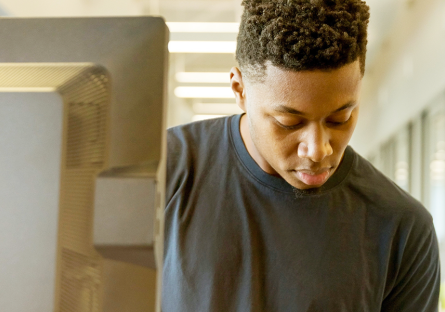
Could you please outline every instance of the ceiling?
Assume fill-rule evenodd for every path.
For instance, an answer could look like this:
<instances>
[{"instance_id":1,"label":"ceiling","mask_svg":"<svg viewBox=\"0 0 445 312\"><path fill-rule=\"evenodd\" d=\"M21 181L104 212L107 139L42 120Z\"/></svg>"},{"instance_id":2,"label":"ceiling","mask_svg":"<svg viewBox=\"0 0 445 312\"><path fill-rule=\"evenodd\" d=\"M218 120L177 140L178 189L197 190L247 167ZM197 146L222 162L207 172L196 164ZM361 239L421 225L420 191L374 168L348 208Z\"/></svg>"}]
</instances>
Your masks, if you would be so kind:
<instances>
[{"instance_id":1,"label":"ceiling","mask_svg":"<svg viewBox=\"0 0 445 312\"><path fill-rule=\"evenodd\" d=\"M101 0L0 0L0 14L11 16L24 17L82 16L120 16L159 15L163 16L167 22L238 22L242 11L241 0ZM197 112L193 108L202 107L201 103L234 103L234 99L179 98L174 95L175 88L179 86L195 86L228 87L229 77L227 73L227 83L197 83L181 83L176 80L175 74L179 72L228 72L232 66L237 66L233 54L205 53L171 53L170 58L169 101L170 109L169 126L190 121ZM386 36L395 22L400 11L404 6L408 6L413 0L367 0L371 8L371 20L369 28L368 61L368 68L371 67ZM171 41L234 41L237 33L171 33Z\"/></svg>"}]
</instances>

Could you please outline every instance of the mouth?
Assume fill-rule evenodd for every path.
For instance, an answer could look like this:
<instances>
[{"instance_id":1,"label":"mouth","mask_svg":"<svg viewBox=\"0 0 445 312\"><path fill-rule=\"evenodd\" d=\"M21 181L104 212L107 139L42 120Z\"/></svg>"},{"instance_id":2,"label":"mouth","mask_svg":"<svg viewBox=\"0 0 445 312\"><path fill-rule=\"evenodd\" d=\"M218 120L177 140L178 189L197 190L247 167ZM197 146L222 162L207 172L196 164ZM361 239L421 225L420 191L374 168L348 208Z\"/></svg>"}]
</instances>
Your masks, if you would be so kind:
<instances>
[{"instance_id":1,"label":"mouth","mask_svg":"<svg viewBox=\"0 0 445 312\"><path fill-rule=\"evenodd\" d=\"M331 170L331 168L324 168L322 169L317 171L305 170L297 170L293 171L296 176L300 181L309 186L320 186L326 182L329 177Z\"/></svg>"}]
</instances>

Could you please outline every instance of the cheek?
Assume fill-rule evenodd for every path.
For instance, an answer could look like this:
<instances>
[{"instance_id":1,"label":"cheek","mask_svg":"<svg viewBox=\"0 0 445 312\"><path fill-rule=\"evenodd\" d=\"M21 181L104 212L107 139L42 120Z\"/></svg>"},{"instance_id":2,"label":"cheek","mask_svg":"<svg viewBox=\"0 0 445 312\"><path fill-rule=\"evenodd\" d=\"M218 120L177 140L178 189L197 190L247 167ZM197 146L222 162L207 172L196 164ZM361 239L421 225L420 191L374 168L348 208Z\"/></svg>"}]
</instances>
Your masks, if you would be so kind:
<instances>
[{"instance_id":1,"label":"cheek","mask_svg":"<svg viewBox=\"0 0 445 312\"><path fill-rule=\"evenodd\" d=\"M357 122L357 112L351 117L353 118L351 123L350 126L341 133L340 136L339 140L341 140L343 146L347 146L352 136L356 126Z\"/></svg>"},{"instance_id":2,"label":"cheek","mask_svg":"<svg viewBox=\"0 0 445 312\"><path fill-rule=\"evenodd\" d=\"M355 128L355 123L356 122L352 123L350 127L341 131L334 131L332 134L330 142L331 146L333 149L334 154L342 154L344 150L347 146L352 136L353 132Z\"/></svg>"},{"instance_id":3,"label":"cheek","mask_svg":"<svg viewBox=\"0 0 445 312\"><path fill-rule=\"evenodd\" d=\"M269 120L265 117L258 121L252 118L253 119L249 119L252 139L254 142L256 147L263 156L268 158L273 162L278 159L282 159L290 155L296 148L295 140L292 137L292 135L285 134Z\"/></svg>"},{"instance_id":4,"label":"cheek","mask_svg":"<svg viewBox=\"0 0 445 312\"><path fill-rule=\"evenodd\" d=\"M282 134L286 131L282 131L276 127L272 127L268 133L269 138L270 140L268 146L264 147L269 155L273 155L273 159L270 161L277 163L279 167L284 167L286 168L295 164L296 159L298 159L298 148L299 136L298 132Z\"/></svg>"}]
</instances>

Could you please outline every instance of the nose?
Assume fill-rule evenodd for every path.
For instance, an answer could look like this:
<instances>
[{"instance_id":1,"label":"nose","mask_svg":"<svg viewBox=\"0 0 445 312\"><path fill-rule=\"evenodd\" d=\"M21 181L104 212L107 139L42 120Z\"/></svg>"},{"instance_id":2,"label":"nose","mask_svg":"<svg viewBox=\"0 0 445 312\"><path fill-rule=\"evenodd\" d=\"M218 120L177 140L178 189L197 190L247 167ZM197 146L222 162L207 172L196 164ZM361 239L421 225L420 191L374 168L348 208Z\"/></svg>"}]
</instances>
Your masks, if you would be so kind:
<instances>
[{"instance_id":1,"label":"nose","mask_svg":"<svg viewBox=\"0 0 445 312\"><path fill-rule=\"evenodd\" d=\"M330 143L330 138L329 134L323 126L317 123L315 123L308 125L308 128L304 131L300 141L298 145L298 157L303 158L309 159L314 162L320 162L326 157L332 155L333 151L332 147Z\"/></svg>"}]
</instances>

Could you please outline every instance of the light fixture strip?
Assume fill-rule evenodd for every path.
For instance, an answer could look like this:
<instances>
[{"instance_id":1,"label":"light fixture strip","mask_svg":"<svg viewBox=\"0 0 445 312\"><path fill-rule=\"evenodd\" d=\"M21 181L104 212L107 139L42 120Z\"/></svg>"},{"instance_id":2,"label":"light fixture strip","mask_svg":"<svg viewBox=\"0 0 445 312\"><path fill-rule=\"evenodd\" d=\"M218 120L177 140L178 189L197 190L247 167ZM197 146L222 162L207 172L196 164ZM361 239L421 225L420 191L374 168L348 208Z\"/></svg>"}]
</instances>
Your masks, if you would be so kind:
<instances>
[{"instance_id":1,"label":"light fixture strip","mask_svg":"<svg viewBox=\"0 0 445 312\"><path fill-rule=\"evenodd\" d=\"M230 77L228 72L178 72L175 76L177 81L181 83L230 83Z\"/></svg>"},{"instance_id":2,"label":"light fixture strip","mask_svg":"<svg viewBox=\"0 0 445 312\"><path fill-rule=\"evenodd\" d=\"M231 53L235 53L236 49L236 41L170 41L168 45L168 50L169 48L170 53Z\"/></svg>"},{"instance_id":3,"label":"light fixture strip","mask_svg":"<svg viewBox=\"0 0 445 312\"><path fill-rule=\"evenodd\" d=\"M166 23L169 28L170 32L175 33L238 33L239 29L239 23L208 23L200 22L202 23L196 22L168 22Z\"/></svg>"},{"instance_id":4,"label":"light fixture strip","mask_svg":"<svg viewBox=\"0 0 445 312\"><path fill-rule=\"evenodd\" d=\"M227 116L225 115L205 115L207 114L202 115L198 114L193 116L192 119L193 122L217 118Z\"/></svg>"},{"instance_id":5,"label":"light fixture strip","mask_svg":"<svg viewBox=\"0 0 445 312\"><path fill-rule=\"evenodd\" d=\"M193 110L195 114L206 115L210 114L211 115L220 115L225 114L229 115L234 114L239 114L243 112L239 106L237 104L233 103L197 103L193 104Z\"/></svg>"},{"instance_id":6,"label":"light fixture strip","mask_svg":"<svg viewBox=\"0 0 445 312\"><path fill-rule=\"evenodd\" d=\"M234 93L230 87L177 87L174 91L175 95L180 98L234 98Z\"/></svg>"}]
</instances>

